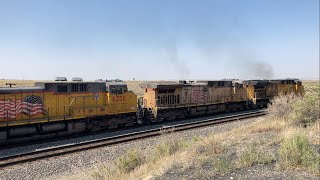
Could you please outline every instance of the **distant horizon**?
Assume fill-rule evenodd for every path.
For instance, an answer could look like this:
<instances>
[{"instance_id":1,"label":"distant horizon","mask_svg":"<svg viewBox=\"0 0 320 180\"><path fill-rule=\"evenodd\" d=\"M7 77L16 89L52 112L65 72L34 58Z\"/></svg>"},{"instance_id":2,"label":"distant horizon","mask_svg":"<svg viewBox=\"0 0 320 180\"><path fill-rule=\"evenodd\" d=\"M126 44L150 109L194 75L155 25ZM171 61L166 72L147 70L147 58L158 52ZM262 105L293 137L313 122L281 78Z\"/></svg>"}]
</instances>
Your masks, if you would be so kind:
<instances>
[{"instance_id":1,"label":"distant horizon","mask_svg":"<svg viewBox=\"0 0 320 180\"><path fill-rule=\"evenodd\" d=\"M226 78L218 79L181 79L144 79L134 79L136 80L130 79L121 79L119 80L126 81L171 81L188 80L201 80L205 81L216 80L253 80L276 80L293 79L298 79L302 81L320 81L320 78L316 79L318 78L311 79L313 78L300 79L302 78L287 77L289 78L280 78L262 79L257 79L253 78L249 79ZM54 78L50 79L10 79L0 78L0 80L4 80L23 81L54 81ZM98 78L96 79L83 79L83 81L95 81L100 79ZM70 80L72 79L67 77L67 81L72 81ZM116 80L114 79L108 79L109 80ZM102 80L106 80L106 79L102 79Z\"/></svg>"}]
</instances>

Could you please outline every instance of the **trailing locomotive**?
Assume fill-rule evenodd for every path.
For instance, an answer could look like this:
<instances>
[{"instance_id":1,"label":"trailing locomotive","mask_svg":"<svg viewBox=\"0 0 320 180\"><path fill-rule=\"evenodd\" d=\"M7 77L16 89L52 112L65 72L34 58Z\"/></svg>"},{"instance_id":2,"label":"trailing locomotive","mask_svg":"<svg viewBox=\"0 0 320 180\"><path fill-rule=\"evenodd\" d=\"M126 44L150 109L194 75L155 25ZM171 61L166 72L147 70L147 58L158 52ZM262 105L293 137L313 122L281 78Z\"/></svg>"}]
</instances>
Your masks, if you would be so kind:
<instances>
[{"instance_id":1,"label":"trailing locomotive","mask_svg":"<svg viewBox=\"0 0 320 180\"><path fill-rule=\"evenodd\" d=\"M204 81L181 81L178 83L149 83L141 84L141 87L145 89L144 97L143 100L144 104L145 120L153 122L157 121L168 120L215 113L233 111L246 109L250 109L258 107L266 107L270 100L270 99L279 94L285 94L289 93L302 94L303 88L301 81L294 79L286 79L284 80L250 80L241 82L232 80Z\"/></svg>"},{"instance_id":2,"label":"trailing locomotive","mask_svg":"<svg viewBox=\"0 0 320 180\"><path fill-rule=\"evenodd\" d=\"M231 80L207 81L180 81L177 83L144 83L139 85L145 90L142 102L137 99L137 95L128 90L127 84L120 81L109 81L83 82L81 78L74 78L73 81L66 81L66 78L58 78L56 81L36 82L34 87L16 87L0 88L0 144L25 141L35 139L66 135L88 131L95 131L105 129L113 129L121 127L166 120L171 120L193 116L209 114L261 107L267 106L269 100L280 93L289 93L293 92L299 94L303 92L303 87L300 81L295 79L275 80L251 80L242 82Z\"/></svg>"}]
</instances>

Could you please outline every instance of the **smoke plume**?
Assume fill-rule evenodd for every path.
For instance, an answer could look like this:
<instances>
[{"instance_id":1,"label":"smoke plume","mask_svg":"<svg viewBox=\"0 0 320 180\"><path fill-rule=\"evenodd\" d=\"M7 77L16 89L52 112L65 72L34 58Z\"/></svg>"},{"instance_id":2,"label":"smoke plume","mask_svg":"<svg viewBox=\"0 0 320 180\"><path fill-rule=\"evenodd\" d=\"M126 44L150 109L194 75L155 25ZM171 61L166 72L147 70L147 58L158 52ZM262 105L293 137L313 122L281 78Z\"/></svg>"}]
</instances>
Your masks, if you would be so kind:
<instances>
[{"instance_id":1,"label":"smoke plume","mask_svg":"<svg viewBox=\"0 0 320 180\"><path fill-rule=\"evenodd\" d=\"M253 76L260 79L271 79L275 76L274 75L273 67L269 64L265 62L252 62L252 64Z\"/></svg>"},{"instance_id":2,"label":"smoke plume","mask_svg":"<svg viewBox=\"0 0 320 180\"><path fill-rule=\"evenodd\" d=\"M190 70L186 63L179 55L178 48L177 49L177 44L174 40L174 42L169 43L168 42L164 48L165 55L166 55L170 63L174 68L178 74L178 75L180 79L184 79L188 78L189 74L190 74Z\"/></svg>"},{"instance_id":3,"label":"smoke plume","mask_svg":"<svg viewBox=\"0 0 320 180\"><path fill-rule=\"evenodd\" d=\"M258 55L253 51L247 48L243 48L233 49L233 50L229 59L228 63L232 68L234 70L237 72L238 78L245 79L270 79L274 78L274 71L272 65L267 62L263 60L263 56Z\"/></svg>"},{"instance_id":4,"label":"smoke plume","mask_svg":"<svg viewBox=\"0 0 320 180\"><path fill-rule=\"evenodd\" d=\"M266 62L260 61L248 61L240 68L241 70L241 74L239 75L244 77L242 78L249 79L271 79L274 77L274 73L273 68L271 65Z\"/></svg>"}]
</instances>

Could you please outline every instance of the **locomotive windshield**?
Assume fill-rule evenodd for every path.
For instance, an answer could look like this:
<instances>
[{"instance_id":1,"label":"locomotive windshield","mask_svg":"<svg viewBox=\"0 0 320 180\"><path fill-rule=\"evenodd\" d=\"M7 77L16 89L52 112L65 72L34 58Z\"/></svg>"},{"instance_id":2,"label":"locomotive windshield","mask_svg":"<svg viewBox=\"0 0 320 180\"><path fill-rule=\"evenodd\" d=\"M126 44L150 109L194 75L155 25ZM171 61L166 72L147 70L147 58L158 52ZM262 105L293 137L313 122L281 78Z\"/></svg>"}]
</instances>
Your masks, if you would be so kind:
<instances>
[{"instance_id":1,"label":"locomotive windshield","mask_svg":"<svg viewBox=\"0 0 320 180\"><path fill-rule=\"evenodd\" d=\"M108 83L107 81L106 87L106 91L113 94L119 94L123 93L128 92L127 84L126 84L122 82L116 82Z\"/></svg>"}]
</instances>

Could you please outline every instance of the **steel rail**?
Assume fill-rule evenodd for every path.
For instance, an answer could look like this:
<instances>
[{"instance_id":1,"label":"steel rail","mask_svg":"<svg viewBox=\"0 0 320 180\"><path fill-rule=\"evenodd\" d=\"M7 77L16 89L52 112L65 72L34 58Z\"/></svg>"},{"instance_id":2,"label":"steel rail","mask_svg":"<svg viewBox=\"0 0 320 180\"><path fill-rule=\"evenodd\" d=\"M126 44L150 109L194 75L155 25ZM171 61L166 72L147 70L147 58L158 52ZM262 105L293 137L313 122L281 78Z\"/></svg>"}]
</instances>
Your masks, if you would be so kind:
<instances>
[{"instance_id":1,"label":"steel rail","mask_svg":"<svg viewBox=\"0 0 320 180\"><path fill-rule=\"evenodd\" d=\"M146 138L153 137L168 133L176 132L208 126L212 125L225 123L254 117L262 116L266 114L266 111L262 111L250 112L240 114L221 117L214 118L187 123L169 126L164 126L160 128L151 129L149 130L131 133L116 136L95 140L87 141L79 143L65 145L42 149L35 151L13 155L0 158L0 170L7 167L25 163L48 158L60 156L92 149L113 145Z\"/></svg>"}]
</instances>

